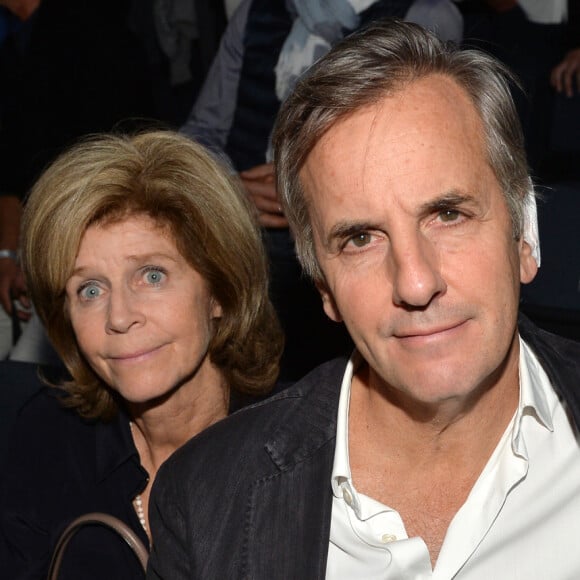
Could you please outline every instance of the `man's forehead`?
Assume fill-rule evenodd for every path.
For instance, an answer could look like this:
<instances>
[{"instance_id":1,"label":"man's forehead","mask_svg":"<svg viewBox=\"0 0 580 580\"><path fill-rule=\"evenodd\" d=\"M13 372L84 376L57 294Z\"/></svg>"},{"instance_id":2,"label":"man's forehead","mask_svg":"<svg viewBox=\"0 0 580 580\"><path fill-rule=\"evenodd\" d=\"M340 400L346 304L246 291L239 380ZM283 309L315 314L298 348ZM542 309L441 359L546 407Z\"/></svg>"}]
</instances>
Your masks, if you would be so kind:
<instances>
[{"instance_id":1,"label":"man's forehead","mask_svg":"<svg viewBox=\"0 0 580 580\"><path fill-rule=\"evenodd\" d=\"M368 175L388 164L397 168L393 175L397 179L406 178L400 173L398 165L413 167L415 159L429 169L429 164L443 161L446 155L452 159L458 155L469 159L469 163L478 160L487 165L484 128L478 112L465 90L453 80L443 75L432 75L415 81L393 94L389 94L377 102L360 108L336 121L319 140L307 157L300 174L307 198L313 189L324 187L330 182L347 188L362 188Z\"/></svg>"},{"instance_id":2,"label":"man's forehead","mask_svg":"<svg viewBox=\"0 0 580 580\"><path fill-rule=\"evenodd\" d=\"M339 117L325 132L314 146L312 152L327 148L335 136L342 131L352 137L352 127L366 123L371 135L375 132L400 130L402 126L404 130L420 133L431 126L448 125L462 126L479 131L484 127L480 115L467 91L449 76L441 74L431 74L406 83L396 90L388 92L380 98Z\"/></svg>"}]
</instances>

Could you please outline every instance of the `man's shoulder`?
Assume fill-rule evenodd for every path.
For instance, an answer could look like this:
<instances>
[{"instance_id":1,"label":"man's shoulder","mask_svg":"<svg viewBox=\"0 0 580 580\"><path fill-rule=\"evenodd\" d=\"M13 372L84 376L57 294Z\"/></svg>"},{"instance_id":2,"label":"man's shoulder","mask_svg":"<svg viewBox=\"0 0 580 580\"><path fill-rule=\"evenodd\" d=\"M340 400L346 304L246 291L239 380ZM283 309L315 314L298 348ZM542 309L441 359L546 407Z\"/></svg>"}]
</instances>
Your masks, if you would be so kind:
<instances>
[{"instance_id":1,"label":"man's shoulder","mask_svg":"<svg viewBox=\"0 0 580 580\"><path fill-rule=\"evenodd\" d=\"M520 315L518 323L520 334L525 342L530 346L543 365L543 366L550 366L563 364L580 370L580 342L561 336L540 328L523 315Z\"/></svg>"},{"instance_id":2,"label":"man's shoulder","mask_svg":"<svg viewBox=\"0 0 580 580\"><path fill-rule=\"evenodd\" d=\"M334 437L336 429L336 414L342 378L346 365L346 359L335 359L316 368L302 379L273 396L238 411L207 429L192 439L173 454L162 467L162 478L191 481L193 486L197 473L205 479L211 473L216 478L241 478L246 472L257 478L261 473L265 475L284 468L285 463L300 461Z\"/></svg>"},{"instance_id":3,"label":"man's shoulder","mask_svg":"<svg viewBox=\"0 0 580 580\"><path fill-rule=\"evenodd\" d=\"M532 350L548 376L554 389L566 402L572 414L576 425L580 426L580 392L578 385L580 378L580 343L549 332L538 327L524 316L520 314L519 323L519 329L521 337Z\"/></svg>"}]
</instances>

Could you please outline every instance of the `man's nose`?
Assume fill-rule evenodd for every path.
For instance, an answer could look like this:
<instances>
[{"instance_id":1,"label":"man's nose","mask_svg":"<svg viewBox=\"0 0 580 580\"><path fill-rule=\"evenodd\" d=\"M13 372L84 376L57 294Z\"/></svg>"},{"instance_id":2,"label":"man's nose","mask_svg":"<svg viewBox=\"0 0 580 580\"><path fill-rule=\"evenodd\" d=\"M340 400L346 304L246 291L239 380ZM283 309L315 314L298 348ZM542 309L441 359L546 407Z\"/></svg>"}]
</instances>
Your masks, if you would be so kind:
<instances>
[{"instance_id":1,"label":"man's nose","mask_svg":"<svg viewBox=\"0 0 580 580\"><path fill-rule=\"evenodd\" d=\"M400 240L391 240L391 251L389 257L393 288L393 301L397 305L413 309L419 309L428 306L434 297L446 293L446 284L441 274L438 253L432 241L428 239L420 232L415 232Z\"/></svg>"}]
</instances>

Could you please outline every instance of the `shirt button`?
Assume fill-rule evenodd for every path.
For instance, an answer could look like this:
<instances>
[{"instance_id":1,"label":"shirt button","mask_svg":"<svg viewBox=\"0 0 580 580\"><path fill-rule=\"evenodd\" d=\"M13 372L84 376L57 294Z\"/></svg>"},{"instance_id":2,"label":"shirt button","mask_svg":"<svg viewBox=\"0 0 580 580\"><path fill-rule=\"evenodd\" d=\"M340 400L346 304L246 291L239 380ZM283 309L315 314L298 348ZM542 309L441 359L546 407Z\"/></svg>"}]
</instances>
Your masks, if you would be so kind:
<instances>
[{"instance_id":1,"label":"shirt button","mask_svg":"<svg viewBox=\"0 0 580 580\"><path fill-rule=\"evenodd\" d=\"M397 539L396 535L384 533L380 538L380 541L384 544L386 544L397 540Z\"/></svg>"}]
</instances>

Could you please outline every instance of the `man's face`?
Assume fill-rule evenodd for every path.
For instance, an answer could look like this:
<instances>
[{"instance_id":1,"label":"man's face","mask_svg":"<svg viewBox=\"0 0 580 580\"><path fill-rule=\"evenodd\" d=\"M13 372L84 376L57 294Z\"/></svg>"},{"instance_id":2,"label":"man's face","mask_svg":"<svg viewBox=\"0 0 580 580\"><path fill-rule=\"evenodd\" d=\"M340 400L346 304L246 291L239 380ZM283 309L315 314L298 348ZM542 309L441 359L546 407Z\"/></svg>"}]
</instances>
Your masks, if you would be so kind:
<instances>
[{"instance_id":1,"label":"man's face","mask_svg":"<svg viewBox=\"0 0 580 580\"><path fill-rule=\"evenodd\" d=\"M325 311L333 320L343 320L363 357L368 361L372 380L392 394L428 405L454 399L466 399L504 379L505 368L517 368L517 343L516 324L520 282L531 282L537 270L527 243L514 240L509 212L499 184L486 160L483 125L467 94L451 79L435 75L414 82L396 94L359 111L335 124L313 148L300 174L309 204L316 251L326 281L321 290Z\"/></svg>"}]
</instances>

